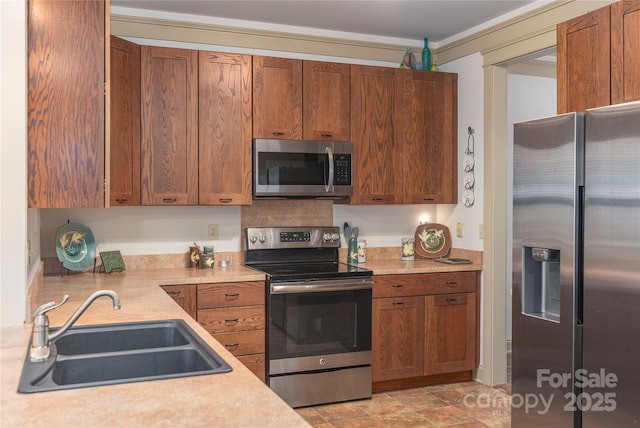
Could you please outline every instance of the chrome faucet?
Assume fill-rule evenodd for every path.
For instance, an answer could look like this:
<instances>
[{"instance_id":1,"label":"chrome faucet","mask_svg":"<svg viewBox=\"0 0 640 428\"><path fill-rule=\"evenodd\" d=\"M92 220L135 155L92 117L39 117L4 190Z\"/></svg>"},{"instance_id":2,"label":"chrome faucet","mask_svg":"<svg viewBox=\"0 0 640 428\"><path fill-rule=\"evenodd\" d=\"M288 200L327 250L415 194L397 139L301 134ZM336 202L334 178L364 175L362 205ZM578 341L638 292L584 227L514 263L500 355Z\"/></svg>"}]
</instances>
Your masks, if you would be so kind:
<instances>
[{"instance_id":1,"label":"chrome faucet","mask_svg":"<svg viewBox=\"0 0 640 428\"><path fill-rule=\"evenodd\" d=\"M49 320L46 313L62 305L68 301L69 295L64 295L62 301L57 304L54 301L43 304L36 309L33 314L34 319L32 333L32 341L30 349L30 361L32 363L45 361L50 355L50 342L64 334L96 299L102 296L110 297L113 301L113 306L114 310L120 310L120 303L118 295L113 290L100 290L93 293L76 311L59 330L52 334L49 334Z\"/></svg>"}]
</instances>

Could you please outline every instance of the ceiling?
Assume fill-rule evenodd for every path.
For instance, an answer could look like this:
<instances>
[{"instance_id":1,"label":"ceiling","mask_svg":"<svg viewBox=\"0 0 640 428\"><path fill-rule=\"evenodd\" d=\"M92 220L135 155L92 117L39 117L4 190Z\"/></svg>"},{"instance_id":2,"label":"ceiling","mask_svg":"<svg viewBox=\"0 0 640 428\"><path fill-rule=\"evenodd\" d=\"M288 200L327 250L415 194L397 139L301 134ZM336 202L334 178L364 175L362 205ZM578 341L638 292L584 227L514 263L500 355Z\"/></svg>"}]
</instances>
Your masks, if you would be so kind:
<instances>
[{"instance_id":1,"label":"ceiling","mask_svg":"<svg viewBox=\"0 0 640 428\"><path fill-rule=\"evenodd\" d=\"M535 2L531 0L394 0L344 0L340 1L330 0L239 0L111 0L111 6L197 15L256 22L363 34L396 38L418 40L428 36L430 43L436 43L519 8Z\"/></svg>"}]
</instances>

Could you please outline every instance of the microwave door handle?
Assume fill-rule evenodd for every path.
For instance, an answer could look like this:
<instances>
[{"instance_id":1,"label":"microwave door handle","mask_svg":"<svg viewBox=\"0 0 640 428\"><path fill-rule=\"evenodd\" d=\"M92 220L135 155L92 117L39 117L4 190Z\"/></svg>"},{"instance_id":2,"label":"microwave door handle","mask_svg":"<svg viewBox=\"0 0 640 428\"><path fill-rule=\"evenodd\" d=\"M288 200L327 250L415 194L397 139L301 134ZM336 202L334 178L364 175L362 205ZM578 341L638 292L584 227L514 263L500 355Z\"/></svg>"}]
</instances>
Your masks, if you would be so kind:
<instances>
[{"instance_id":1,"label":"microwave door handle","mask_svg":"<svg viewBox=\"0 0 640 428\"><path fill-rule=\"evenodd\" d=\"M329 169L328 182L325 182L325 192L329 193L329 192L333 193L333 187L334 167L333 152L331 147L326 147L325 152L328 156Z\"/></svg>"}]
</instances>

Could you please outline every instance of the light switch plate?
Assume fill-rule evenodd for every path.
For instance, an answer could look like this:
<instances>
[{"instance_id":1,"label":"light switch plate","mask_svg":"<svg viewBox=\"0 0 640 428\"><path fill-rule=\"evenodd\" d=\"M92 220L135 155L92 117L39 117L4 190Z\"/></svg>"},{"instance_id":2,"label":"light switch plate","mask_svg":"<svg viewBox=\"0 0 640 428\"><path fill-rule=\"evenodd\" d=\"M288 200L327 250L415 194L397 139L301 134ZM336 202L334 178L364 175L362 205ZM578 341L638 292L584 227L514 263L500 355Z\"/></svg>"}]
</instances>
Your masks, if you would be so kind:
<instances>
[{"instance_id":1,"label":"light switch plate","mask_svg":"<svg viewBox=\"0 0 640 428\"><path fill-rule=\"evenodd\" d=\"M209 224L208 227L208 239L211 240L218 240L219 234L218 228L218 224Z\"/></svg>"},{"instance_id":2,"label":"light switch plate","mask_svg":"<svg viewBox=\"0 0 640 428\"><path fill-rule=\"evenodd\" d=\"M456 235L457 237L461 238L463 237L463 233L464 223L462 222L457 222L456 227Z\"/></svg>"}]
</instances>

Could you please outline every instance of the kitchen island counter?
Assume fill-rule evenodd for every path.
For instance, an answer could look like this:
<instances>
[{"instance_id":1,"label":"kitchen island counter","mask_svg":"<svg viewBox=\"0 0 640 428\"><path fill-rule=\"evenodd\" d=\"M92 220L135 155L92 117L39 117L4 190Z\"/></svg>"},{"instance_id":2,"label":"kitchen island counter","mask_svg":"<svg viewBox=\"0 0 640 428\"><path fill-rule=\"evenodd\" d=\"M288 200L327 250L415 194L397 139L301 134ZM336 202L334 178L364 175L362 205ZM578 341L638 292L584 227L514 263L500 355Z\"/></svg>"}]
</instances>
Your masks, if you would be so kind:
<instances>
[{"instance_id":1,"label":"kitchen island counter","mask_svg":"<svg viewBox=\"0 0 640 428\"><path fill-rule=\"evenodd\" d=\"M103 427L126 426L302 427L309 426L306 422L176 304L158 285L264 280L264 275L251 269L238 265L228 269L200 270L185 268L128 271L110 274L86 273L61 277L42 277L39 292L33 299L36 306L51 300L59 302L64 294L70 294L69 301L62 306L48 313L52 327L62 325L90 294L101 289L112 289L120 296L121 310L114 311L111 299L102 297L96 300L77 321L76 325L99 324L168 319L182 319L233 368L233 372L228 373L29 394L18 394L17 388L31 332L31 324L1 327L1 373L0 424L4 427L59 427L80 426Z\"/></svg>"}]
</instances>

